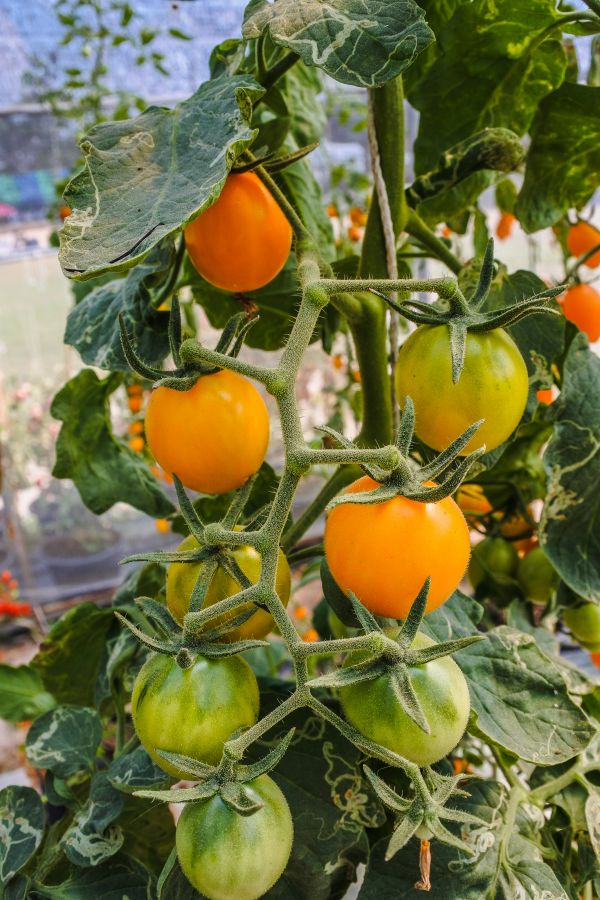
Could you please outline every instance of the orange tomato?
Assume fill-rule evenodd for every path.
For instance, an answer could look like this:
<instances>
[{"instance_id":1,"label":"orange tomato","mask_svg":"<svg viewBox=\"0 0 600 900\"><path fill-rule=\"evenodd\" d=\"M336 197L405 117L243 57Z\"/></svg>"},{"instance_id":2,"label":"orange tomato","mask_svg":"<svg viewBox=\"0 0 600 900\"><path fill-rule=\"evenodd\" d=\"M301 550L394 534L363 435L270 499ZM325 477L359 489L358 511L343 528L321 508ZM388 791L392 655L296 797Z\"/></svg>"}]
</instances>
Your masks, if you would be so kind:
<instances>
[{"instance_id":1,"label":"orange tomato","mask_svg":"<svg viewBox=\"0 0 600 900\"><path fill-rule=\"evenodd\" d=\"M130 411L135 414L141 411L142 405L142 396L128 396L128 406Z\"/></svg>"},{"instance_id":2,"label":"orange tomato","mask_svg":"<svg viewBox=\"0 0 600 900\"><path fill-rule=\"evenodd\" d=\"M457 492L456 497L456 501L463 514L468 517L470 516L478 518L482 517L491 513L493 508L489 501L485 495L482 487L478 484L467 484L462 485Z\"/></svg>"},{"instance_id":3,"label":"orange tomato","mask_svg":"<svg viewBox=\"0 0 600 900\"><path fill-rule=\"evenodd\" d=\"M128 433L132 435L140 435L143 431L143 423L138 421L129 424L128 429Z\"/></svg>"},{"instance_id":4,"label":"orange tomato","mask_svg":"<svg viewBox=\"0 0 600 900\"><path fill-rule=\"evenodd\" d=\"M167 519L155 519L155 525L156 531L161 534L167 534L170 530L170 525Z\"/></svg>"},{"instance_id":5,"label":"orange tomato","mask_svg":"<svg viewBox=\"0 0 600 900\"><path fill-rule=\"evenodd\" d=\"M215 373L201 376L193 387L185 392L161 386L153 390L148 406L145 423L148 444L158 464L168 473L177 475L185 486L202 493L218 494L228 492L241 486L258 470L264 460L269 438L269 417L263 397L248 379L231 371L221 370Z\"/></svg>"},{"instance_id":6,"label":"orange tomato","mask_svg":"<svg viewBox=\"0 0 600 900\"><path fill-rule=\"evenodd\" d=\"M591 659L595 666L599 667L600 669L600 651L596 652L592 652L590 655Z\"/></svg>"},{"instance_id":7,"label":"orange tomato","mask_svg":"<svg viewBox=\"0 0 600 900\"><path fill-rule=\"evenodd\" d=\"M131 449L136 453L140 453L144 450L145 444L144 438L140 436L136 436L131 438L128 442Z\"/></svg>"},{"instance_id":8,"label":"orange tomato","mask_svg":"<svg viewBox=\"0 0 600 900\"><path fill-rule=\"evenodd\" d=\"M72 209L67 205L61 205L58 211L60 219L63 221L72 214Z\"/></svg>"},{"instance_id":9,"label":"orange tomato","mask_svg":"<svg viewBox=\"0 0 600 900\"><path fill-rule=\"evenodd\" d=\"M333 204L328 204L327 209L326 207L327 214L330 218L334 218L338 216L338 212L337 207Z\"/></svg>"},{"instance_id":10,"label":"orange tomato","mask_svg":"<svg viewBox=\"0 0 600 900\"><path fill-rule=\"evenodd\" d=\"M186 248L191 260L200 275L213 285L229 292L240 292L257 290L273 280L286 263L292 243L292 229L286 217L269 191L254 172L229 175L219 198L184 229Z\"/></svg>"},{"instance_id":11,"label":"orange tomato","mask_svg":"<svg viewBox=\"0 0 600 900\"><path fill-rule=\"evenodd\" d=\"M293 612L296 618L301 621L306 619L308 615L308 610L306 606L300 605L295 608Z\"/></svg>"},{"instance_id":12,"label":"orange tomato","mask_svg":"<svg viewBox=\"0 0 600 900\"><path fill-rule=\"evenodd\" d=\"M431 612L448 599L464 575L470 556L469 532L464 516L453 499L446 498L436 503L423 503L399 496L391 500L375 504L345 504L335 507L328 515L324 535L325 554L333 577L344 591L352 591L367 608L377 615L405 619L411 606L427 577L432 577L426 612ZM378 484L366 475L344 490L351 493L373 490Z\"/></svg>"},{"instance_id":13,"label":"orange tomato","mask_svg":"<svg viewBox=\"0 0 600 900\"><path fill-rule=\"evenodd\" d=\"M496 228L496 235L501 240L508 238L512 232L516 218L513 214L507 212L503 212L500 217L499 221Z\"/></svg>"},{"instance_id":14,"label":"orange tomato","mask_svg":"<svg viewBox=\"0 0 600 900\"><path fill-rule=\"evenodd\" d=\"M357 227L353 225L348 228L347 233L350 240L355 242L360 241L362 234L361 230Z\"/></svg>"},{"instance_id":15,"label":"orange tomato","mask_svg":"<svg viewBox=\"0 0 600 900\"><path fill-rule=\"evenodd\" d=\"M334 368L338 370L342 369L344 365L344 361L341 354L337 354L332 357L332 363Z\"/></svg>"},{"instance_id":16,"label":"orange tomato","mask_svg":"<svg viewBox=\"0 0 600 900\"><path fill-rule=\"evenodd\" d=\"M570 252L573 257L579 257L587 252L600 243L600 230L586 222L579 222L570 228L567 235L567 246ZM586 267L595 268L600 265L600 249L585 262Z\"/></svg>"},{"instance_id":17,"label":"orange tomato","mask_svg":"<svg viewBox=\"0 0 600 900\"><path fill-rule=\"evenodd\" d=\"M552 387L547 389L541 389L536 392L536 398L540 404L549 405L553 402L553 391Z\"/></svg>"},{"instance_id":18,"label":"orange tomato","mask_svg":"<svg viewBox=\"0 0 600 900\"><path fill-rule=\"evenodd\" d=\"M367 221L368 216L364 211L357 207L352 207L349 212L349 216L351 221L354 226L364 227Z\"/></svg>"},{"instance_id":19,"label":"orange tomato","mask_svg":"<svg viewBox=\"0 0 600 900\"><path fill-rule=\"evenodd\" d=\"M303 641L311 643L318 641L319 637L318 632L313 628L309 628L303 636Z\"/></svg>"},{"instance_id":20,"label":"orange tomato","mask_svg":"<svg viewBox=\"0 0 600 900\"><path fill-rule=\"evenodd\" d=\"M447 224L442 227L442 235L444 238L448 238L452 235L452 231Z\"/></svg>"},{"instance_id":21,"label":"orange tomato","mask_svg":"<svg viewBox=\"0 0 600 900\"><path fill-rule=\"evenodd\" d=\"M353 381L357 383L361 383L362 381L362 377L361 373L359 369L356 369L351 372Z\"/></svg>"},{"instance_id":22,"label":"orange tomato","mask_svg":"<svg viewBox=\"0 0 600 900\"><path fill-rule=\"evenodd\" d=\"M568 289L559 300L565 317L587 335L592 343L600 338L600 293L588 284L578 284Z\"/></svg>"},{"instance_id":23,"label":"orange tomato","mask_svg":"<svg viewBox=\"0 0 600 900\"><path fill-rule=\"evenodd\" d=\"M127 392L129 396L141 396L143 392L143 389L141 385L136 383L134 383L127 386Z\"/></svg>"}]
</instances>

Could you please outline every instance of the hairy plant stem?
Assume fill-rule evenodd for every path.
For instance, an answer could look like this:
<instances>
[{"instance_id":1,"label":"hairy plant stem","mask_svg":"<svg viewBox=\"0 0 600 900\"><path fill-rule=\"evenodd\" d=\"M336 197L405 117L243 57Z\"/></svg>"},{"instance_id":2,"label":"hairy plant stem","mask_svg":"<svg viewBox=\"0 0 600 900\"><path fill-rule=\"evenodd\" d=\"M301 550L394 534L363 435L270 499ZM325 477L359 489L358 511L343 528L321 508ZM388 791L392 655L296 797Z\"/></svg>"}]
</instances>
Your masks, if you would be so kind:
<instances>
[{"instance_id":1,"label":"hairy plant stem","mask_svg":"<svg viewBox=\"0 0 600 900\"><path fill-rule=\"evenodd\" d=\"M418 240L430 253L435 258L447 265L450 270L456 274L461 270L462 264L460 261L449 248L425 223L414 210L410 209L408 213L408 218L406 226L406 230L410 235Z\"/></svg>"}]
</instances>

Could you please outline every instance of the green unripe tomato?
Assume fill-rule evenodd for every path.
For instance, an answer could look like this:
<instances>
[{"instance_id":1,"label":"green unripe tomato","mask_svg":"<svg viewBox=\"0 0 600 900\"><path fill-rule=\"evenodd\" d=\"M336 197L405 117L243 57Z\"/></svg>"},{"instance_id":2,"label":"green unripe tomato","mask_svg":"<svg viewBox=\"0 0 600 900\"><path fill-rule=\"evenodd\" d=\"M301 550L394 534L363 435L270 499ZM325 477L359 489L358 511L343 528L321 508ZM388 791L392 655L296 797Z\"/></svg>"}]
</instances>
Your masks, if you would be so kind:
<instances>
[{"instance_id":1,"label":"green unripe tomato","mask_svg":"<svg viewBox=\"0 0 600 900\"><path fill-rule=\"evenodd\" d=\"M433 764L449 753L459 742L466 728L470 710L470 697L465 677L456 662L448 655L419 666L410 667L411 682L431 731L428 735L414 723L398 703L390 680L385 674L373 680L349 685L339 689L340 700L346 719L366 737L421 766ZM419 632L412 646L417 649L432 646L436 642ZM367 653L350 653L343 666L356 664L367 657Z\"/></svg>"},{"instance_id":2,"label":"green unripe tomato","mask_svg":"<svg viewBox=\"0 0 600 900\"><path fill-rule=\"evenodd\" d=\"M158 765L176 778L188 777L157 754L157 750L179 753L213 765L219 762L224 742L239 728L250 727L256 723L259 709L259 691L255 675L246 661L237 656L213 660L199 656L189 668L182 669L171 656L155 653L145 662L135 680L132 695L132 712L134 724L142 745Z\"/></svg>"},{"instance_id":3,"label":"green unripe tomato","mask_svg":"<svg viewBox=\"0 0 600 900\"><path fill-rule=\"evenodd\" d=\"M452 380L450 338L448 326L421 325L409 336L400 349L395 377L399 401L402 406L407 395L412 398L415 408L415 429L418 437L435 450L441 451L477 420L484 419L483 423L462 452L466 454L485 444L489 452L506 440L518 425L525 409L528 393L528 375L526 366L518 347L508 333L500 328L480 333L468 332L463 370L456 385Z\"/></svg>"},{"instance_id":4,"label":"green unripe tomato","mask_svg":"<svg viewBox=\"0 0 600 900\"><path fill-rule=\"evenodd\" d=\"M592 603L585 603L579 606L565 609L563 615L564 622L569 628L573 636L583 647L591 652L597 652L600 648L600 606Z\"/></svg>"},{"instance_id":5,"label":"green unripe tomato","mask_svg":"<svg viewBox=\"0 0 600 900\"><path fill-rule=\"evenodd\" d=\"M552 593L558 585L559 577L541 547L535 547L520 560L517 572L517 578L525 596L531 601L545 605L550 599Z\"/></svg>"},{"instance_id":6,"label":"green unripe tomato","mask_svg":"<svg viewBox=\"0 0 600 900\"><path fill-rule=\"evenodd\" d=\"M497 584L506 586L515 576L518 568L519 560L518 554L512 543L499 537L494 538L487 538L476 545L473 549L468 571L469 580L474 589L484 582Z\"/></svg>"},{"instance_id":7,"label":"green unripe tomato","mask_svg":"<svg viewBox=\"0 0 600 900\"><path fill-rule=\"evenodd\" d=\"M171 563L168 568L166 587L167 605L175 619L181 624L185 615L188 611L191 594L205 563L201 561L192 563ZM265 610L256 607L254 615L224 637L229 642L264 637L274 626L273 617ZM210 582L203 605L204 609L240 591L240 585L224 568L218 567ZM230 550L239 567L252 583L258 582L261 569L261 557L257 550L247 545L243 545ZM291 576L290 569L284 554L280 549L276 574L276 591L286 607L289 600L291 587ZM188 535L176 549L183 551L196 549L200 546L194 535ZM217 618L213 624L217 624L240 613L245 607ZM249 603L246 608L254 606Z\"/></svg>"},{"instance_id":8,"label":"green unripe tomato","mask_svg":"<svg viewBox=\"0 0 600 900\"><path fill-rule=\"evenodd\" d=\"M259 810L248 816L240 815L232 809L217 795L207 800L191 802L185 805L176 828L176 848L181 867L187 878L197 891L210 900L255 900L265 894L280 877L287 865L293 842L293 822L285 796L274 781L266 774L243 785L253 799L263 804Z\"/></svg>"}]
</instances>

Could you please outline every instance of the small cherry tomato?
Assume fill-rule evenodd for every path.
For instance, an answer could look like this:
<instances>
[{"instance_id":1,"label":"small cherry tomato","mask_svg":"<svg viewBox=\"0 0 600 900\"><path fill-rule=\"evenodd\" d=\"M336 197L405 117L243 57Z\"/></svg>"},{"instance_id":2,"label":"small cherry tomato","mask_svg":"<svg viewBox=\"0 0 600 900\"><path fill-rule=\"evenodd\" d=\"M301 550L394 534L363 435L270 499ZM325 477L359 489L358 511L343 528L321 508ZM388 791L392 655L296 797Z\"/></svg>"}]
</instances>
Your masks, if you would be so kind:
<instances>
[{"instance_id":1,"label":"small cherry tomato","mask_svg":"<svg viewBox=\"0 0 600 900\"><path fill-rule=\"evenodd\" d=\"M58 211L60 219L63 221L71 215L72 209L67 205L61 205Z\"/></svg>"},{"instance_id":2,"label":"small cherry tomato","mask_svg":"<svg viewBox=\"0 0 600 900\"><path fill-rule=\"evenodd\" d=\"M470 697L465 677L456 662L449 656L443 656L419 666L410 666L409 671L411 683L430 729L429 735L413 722L398 702L394 687L388 675L382 675L372 680L352 684L339 689L340 700L346 719L366 737L421 766L431 765L447 755L458 743L466 730L470 709ZM418 632L413 645L415 649L431 647L436 643L425 635ZM357 664L369 655L356 652L348 655L344 666Z\"/></svg>"},{"instance_id":3,"label":"small cherry tomato","mask_svg":"<svg viewBox=\"0 0 600 900\"><path fill-rule=\"evenodd\" d=\"M476 545L473 549L468 571L469 580L475 589L484 582L488 584L508 585L516 575L519 559L518 554L512 543L499 537L485 539Z\"/></svg>"},{"instance_id":4,"label":"small cherry tomato","mask_svg":"<svg viewBox=\"0 0 600 900\"><path fill-rule=\"evenodd\" d=\"M516 217L512 214L507 212L503 212L500 217L499 221L496 228L496 235L500 240L504 240L510 236L516 222Z\"/></svg>"},{"instance_id":5,"label":"small cherry tomato","mask_svg":"<svg viewBox=\"0 0 600 900\"><path fill-rule=\"evenodd\" d=\"M351 225L347 230L348 237L351 241L356 242L360 241L362 236L361 230L357 226Z\"/></svg>"},{"instance_id":6,"label":"small cherry tomato","mask_svg":"<svg viewBox=\"0 0 600 900\"><path fill-rule=\"evenodd\" d=\"M349 216L351 221L353 225L360 227L365 227L368 217L366 212L357 207L352 207L349 211Z\"/></svg>"},{"instance_id":7,"label":"small cherry tomato","mask_svg":"<svg viewBox=\"0 0 600 900\"><path fill-rule=\"evenodd\" d=\"M550 599L552 593L557 586L559 579L558 575L542 549L538 547L533 549L520 560L517 573L518 582L526 597L535 603L546 604Z\"/></svg>"},{"instance_id":8,"label":"small cherry tomato","mask_svg":"<svg viewBox=\"0 0 600 900\"><path fill-rule=\"evenodd\" d=\"M167 534L170 530L170 525L168 519L155 519L155 525L156 531L161 534Z\"/></svg>"},{"instance_id":9,"label":"small cherry tomato","mask_svg":"<svg viewBox=\"0 0 600 900\"><path fill-rule=\"evenodd\" d=\"M186 778L185 773L158 755L157 750L178 753L214 765L220 761L224 742L238 729L253 726L257 721L259 705L259 691L255 675L249 665L239 656L217 659L210 659L198 656L190 667L181 669L173 657L158 652L148 658L137 675L132 692L132 714L137 734L143 746L158 765L176 778Z\"/></svg>"},{"instance_id":10,"label":"small cherry tomato","mask_svg":"<svg viewBox=\"0 0 600 900\"><path fill-rule=\"evenodd\" d=\"M552 387L547 389L541 389L536 392L536 397L539 403L544 405L548 405L552 404L553 400L553 391Z\"/></svg>"},{"instance_id":11,"label":"small cherry tomato","mask_svg":"<svg viewBox=\"0 0 600 900\"><path fill-rule=\"evenodd\" d=\"M181 562L173 562L168 566L166 589L167 606L178 623L182 625L184 617L188 611L192 592L204 566L203 561L189 563ZM271 615L261 607L257 609L250 618L225 636L224 640L233 641L262 638L273 628L274 623ZM242 586L221 567L218 567L210 582L203 604L205 608L240 591ZM261 569L261 556L255 548L247 545L241 545L232 549L232 555L242 571L253 584L258 582ZM276 578L276 591L283 604L287 606L291 590L291 572L283 551L279 550ZM188 535L180 544L177 549L181 551L187 551L199 548L199 543L193 535ZM243 610L238 609L232 614L226 614L215 620L215 624L225 621ZM243 609L250 609L254 606L248 602Z\"/></svg>"},{"instance_id":12,"label":"small cherry tomato","mask_svg":"<svg viewBox=\"0 0 600 900\"><path fill-rule=\"evenodd\" d=\"M128 429L128 433L133 436L138 435L142 435L144 426L142 422L137 421L129 424Z\"/></svg>"},{"instance_id":13,"label":"small cherry tomato","mask_svg":"<svg viewBox=\"0 0 600 900\"><path fill-rule=\"evenodd\" d=\"M228 492L241 486L259 469L264 459L269 439L269 416L262 396L248 379L231 371L221 370L215 373L201 376L193 387L186 391L180 391L161 386L152 391L146 415L146 437L152 454L166 473L178 475L184 486L203 493L216 494Z\"/></svg>"},{"instance_id":14,"label":"small cherry tomato","mask_svg":"<svg viewBox=\"0 0 600 900\"><path fill-rule=\"evenodd\" d=\"M128 404L129 410L133 413L139 413L142 407L142 396L128 396Z\"/></svg>"},{"instance_id":15,"label":"small cherry tomato","mask_svg":"<svg viewBox=\"0 0 600 900\"><path fill-rule=\"evenodd\" d=\"M458 505L469 522L471 517L475 521L491 513L493 508L491 504L485 495L482 485L474 483L471 484L467 483L462 485L459 489L455 498Z\"/></svg>"},{"instance_id":16,"label":"small cherry tomato","mask_svg":"<svg viewBox=\"0 0 600 900\"><path fill-rule=\"evenodd\" d=\"M293 821L286 798L273 779L264 774L244 784L244 789L261 808L250 815L240 814L225 803L218 794L208 799L191 802L185 805L176 828L176 847L181 868L192 885L207 900L256 900L266 894L280 877L287 866L293 842Z\"/></svg>"},{"instance_id":17,"label":"small cherry tomato","mask_svg":"<svg viewBox=\"0 0 600 900\"><path fill-rule=\"evenodd\" d=\"M585 648L592 652L600 652L600 606L593 603L585 602L579 606L566 608L563 613L563 619L575 639Z\"/></svg>"},{"instance_id":18,"label":"small cherry tomato","mask_svg":"<svg viewBox=\"0 0 600 900\"><path fill-rule=\"evenodd\" d=\"M352 591L365 606L375 614L404 620L411 606L427 577L432 577L426 612L431 612L448 599L462 578L468 563L470 552L469 533L465 519L455 501L448 497L436 503L423 503L399 496L382 503L366 504L343 504L334 508L327 517L324 540L326 558L333 577L343 591ZM377 483L365 475L345 489L345 493L368 491L377 488Z\"/></svg>"},{"instance_id":19,"label":"small cherry tomato","mask_svg":"<svg viewBox=\"0 0 600 900\"><path fill-rule=\"evenodd\" d=\"M318 632L313 628L309 628L303 636L303 641L308 643L312 643L318 641L319 637Z\"/></svg>"},{"instance_id":20,"label":"small cherry tomato","mask_svg":"<svg viewBox=\"0 0 600 900\"><path fill-rule=\"evenodd\" d=\"M335 218L338 216L338 212L337 208L335 204L328 204L327 209L326 207L327 215L331 218Z\"/></svg>"},{"instance_id":21,"label":"small cherry tomato","mask_svg":"<svg viewBox=\"0 0 600 900\"><path fill-rule=\"evenodd\" d=\"M459 381L454 385L452 378L449 327L421 325L413 332L400 348L396 372L397 395L401 406L408 395L414 401L417 435L427 445L439 451L444 449L474 422L483 419L483 423L464 449L464 455L485 444L488 451L497 447L509 437L518 425L525 409L528 395L528 375L526 366L518 347L508 333L501 328L481 333L468 332L464 365Z\"/></svg>"},{"instance_id":22,"label":"small cherry tomato","mask_svg":"<svg viewBox=\"0 0 600 900\"><path fill-rule=\"evenodd\" d=\"M594 342L600 338L600 293L591 286L586 284L578 284L568 289L559 299L565 317L587 335L590 341Z\"/></svg>"},{"instance_id":23,"label":"small cherry tomato","mask_svg":"<svg viewBox=\"0 0 600 900\"><path fill-rule=\"evenodd\" d=\"M230 292L256 291L274 279L286 263L292 243L292 229L286 217L267 188L254 172L229 175L217 200L186 227L184 233L187 251L193 264L202 277L217 287Z\"/></svg>"},{"instance_id":24,"label":"small cherry tomato","mask_svg":"<svg viewBox=\"0 0 600 900\"><path fill-rule=\"evenodd\" d=\"M128 443L131 449L136 453L140 453L144 450L145 444L144 438L140 436L136 436L129 439Z\"/></svg>"},{"instance_id":25,"label":"small cherry tomato","mask_svg":"<svg viewBox=\"0 0 600 900\"><path fill-rule=\"evenodd\" d=\"M591 224L582 221L571 227L568 232L567 239L567 246L571 255L577 258L583 255L600 243L600 231ZM600 249L586 261L585 265L589 268L597 268L600 264Z\"/></svg>"}]
</instances>

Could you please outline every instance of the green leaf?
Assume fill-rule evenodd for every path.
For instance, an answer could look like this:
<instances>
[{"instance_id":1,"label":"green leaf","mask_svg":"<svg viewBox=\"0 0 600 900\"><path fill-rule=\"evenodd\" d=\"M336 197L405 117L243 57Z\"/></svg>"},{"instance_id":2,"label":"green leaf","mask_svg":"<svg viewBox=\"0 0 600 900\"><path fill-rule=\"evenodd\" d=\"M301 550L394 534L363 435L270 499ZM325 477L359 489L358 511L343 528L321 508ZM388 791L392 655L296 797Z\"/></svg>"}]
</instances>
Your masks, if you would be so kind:
<instances>
[{"instance_id":1,"label":"green leaf","mask_svg":"<svg viewBox=\"0 0 600 900\"><path fill-rule=\"evenodd\" d=\"M567 900L567 896L548 865L543 862L539 846L523 836L528 824L521 813L507 825L508 791L503 785L491 779L469 781L466 787L468 797L454 800L452 806L487 822L487 826L448 823L450 830L474 850L473 856L436 841L432 846L431 890L428 896L433 900L481 900L485 897L507 900L548 897L554 900ZM424 894L414 886L418 876L419 840L412 840L403 851L387 861L384 856L390 839L386 835L373 845L364 882L357 900L379 900L396 897L406 900L420 900Z\"/></svg>"},{"instance_id":2,"label":"green leaf","mask_svg":"<svg viewBox=\"0 0 600 900\"><path fill-rule=\"evenodd\" d=\"M277 178L284 193L299 213L302 220L312 237L316 240L321 254L324 259L330 261L335 255L331 222L326 212L326 206L320 186L312 170L310 162L306 159L302 159L282 171ZM299 148L291 147L292 151Z\"/></svg>"},{"instance_id":3,"label":"green leaf","mask_svg":"<svg viewBox=\"0 0 600 900\"><path fill-rule=\"evenodd\" d=\"M554 0L475 0L460 5L440 35L440 55L417 85L411 95L411 102L420 112L419 134L415 146L415 168L418 175L433 167L442 151L487 126L506 127L521 135L526 132L542 99L562 82L566 64L564 51L558 39L537 40L539 35L555 20Z\"/></svg>"},{"instance_id":4,"label":"green leaf","mask_svg":"<svg viewBox=\"0 0 600 900\"><path fill-rule=\"evenodd\" d=\"M285 47L298 54L307 66L318 66L337 81L363 87L376 87L398 76L433 39L433 34L425 21L422 9L411 0L397 0L392 4L382 0L331 0L326 4L309 0L279 0L276 4L265 1L246 10L242 35L247 39L258 38L267 28L274 43Z\"/></svg>"},{"instance_id":5,"label":"green leaf","mask_svg":"<svg viewBox=\"0 0 600 900\"><path fill-rule=\"evenodd\" d=\"M52 708L56 704L53 695L46 691L39 674L35 669L27 665L15 666L0 664L0 718L12 722L17 722L33 719Z\"/></svg>"},{"instance_id":6,"label":"green leaf","mask_svg":"<svg viewBox=\"0 0 600 900\"><path fill-rule=\"evenodd\" d=\"M151 304L151 290L160 286L164 281L174 261L174 246L170 237L153 249L144 260L128 273L127 277L114 279L92 290L68 315L64 341L77 349L85 363L109 370L129 372L130 368L122 350L118 315L123 315L127 331L138 354L150 366L159 365L169 353L168 330L168 313L156 311Z\"/></svg>"},{"instance_id":7,"label":"green leaf","mask_svg":"<svg viewBox=\"0 0 600 900\"><path fill-rule=\"evenodd\" d=\"M0 886L5 885L24 867L34 854L42 841L45 828L45 814L42 802L37 792L31 788L18 785L10 785L0 791Z\"/></svg>"},{"instance_id":8,"label":"green leaf","mask_svg":"<svg viewBox=\"0 0 600 900\"><path fill-rule=\"evenodd\" d=\"M327 119L325 106L322 101L322 95L323 87L321 74L318 69L306 67L300 60L292 68L278 83L276 87L285 104L290 125L290 134L298 147L306 146L320 139L325 130ZM266 94L264 100L269 100Z\"/></svg>"},{"instance_id":9,"label":"green leaf","mask_svg":"<svg viewBox=\"0 0 600 900\"><path fill-rule=\"evenodd\" d=\"M201 896L192 886L183 872L179 863L175 847L167 860L158 880L158 900L201 900Z\"/></svg>"},{"instance_id":10,"label":"green leaf","mask_svg":"<svg viewBox=\"0 0 600 900\"><path fill-rule=\"evenodd\" d=\"M600 476L600 360L590 349L585 335L579 333L572 341L564 363L561 394L555 405L555 430L544 455L544 462L548 479L548 491L540 525L540 538L546 554L561 577L576 594L600 603L600 531L598 527L600 512L600 496L597 487Z\"/></svg>"},{"instance_id":11,"label":"green leaf","mask_svg":"<svg viewBox=\"0 0 600 900\"><path fill-rule=\"evenodd\" d=\"M357 865L365 860L369 851L364 828L382 825L384 814L361 769L362 755L317 715L304 708L288 718L255 745L253 759L259 759L280 742L291 727L297 728L285 755L271 775L283 791L290 806L295 826L294 843L289 863L281 878L266 896L271 900L287 900L291 897L305 897L310 886L310 897L323 898L342 897L355 878ZM291 685L282 682L261 681L261 714L266 714L288 696Z\"/></svg>"},{"instance_id":12,"label":"green leaf","mask_svg":"<svg viewBox=\"0 0 600 900\"><path fill-rule=\"evenodd\" d=\"M598 188L598 173L600 169L600 88L565 81L560 88L545 98L540 105L532 129L524 181L517 201L516 212L524 230L532 232L553 224L570 208L582 209ZM555 177L558 169L561 177Z\"/></svg>"},{"instance_id":13,"label":"green leaf","mask_svg":"<svg viewBox=\"0 0 600 900\"><path fill-rule=\"evenodd\" d=\"M102 380L90 369L84 369L68 382L54 398L51 408L51 416L64 422L56 443L56 462L52 474L58 478L72 478L83 501L93 513L101 514L118 502L124 502L154 517L163 517L173 512L174 507L159 487L156 480L143 460L125 444L114 437L111 429L108 398L121 383L121 375L113 374Z\"/></svg>"},{"instance_id":14,"label":"green leaf","mask_svg":"<svg viewBox=\"0 0 600 900\"><path fill-rule=\"evenodd\" d=\"M523 759L542 765L553 765L571 759L586 747L593 735L593 727L578 705L571 699L561 670L538 647L533 637L502 625L486 634L486 640L474 644L456 654L455 658L467 679L477 727L486 737Z\"/></svg>"},{"instance_id":15,"label":"green leaf","mask_svg":"<svg viewBox=\"0 0 600 900\"><path fill-rule=\"evenodd\" d=\"M104 864L83 869L73 868L68 878L59 885L44 885L43 896L49 900L83 900L83 898L101 898L107 900L147 900L154 895L154 879L150 872L136 860L122 853L120 853Z\"/></svg>"},{"instance_id":16,"label":"green leaf","mask_svg":"<svg viewBox=\"0 0 600 900\"><path fill-rule=\"evenodd\" d=\"M115 788L128 794L144 788L158 788L170 782L169 776L153 761L144 748L140 746L131 752L117 758L112 761L107 771L107 776L110 782Z\"/></svg>"},{"instance_id":17,"label":"green leaf","mask_svg":"<svg viewBox=\"0 0 600 900\"><path fill-rule=\"evenodd\" d=\"M49 769L57 776L64 778L92 766L102 735L102 723L96 711L90 708L71 706L59 706L36 719L28 732L25 745L28 762L37 769Z\"/></svg>"},{"instance_id":18,"label":"green leaf","mask_svg":"<svg viewBox=\"0 0 600 900\"><path fill-rule=\"evenodd\" d=\"M109 270L122 271L136 264L165 237L178 231L218 197L233 162L251 142L253 133L249 126L252 101L263 91L249 76L222 76L201 85L192 97L170 109L150 107L138 118L96 125L80 144L84 160L83 169L68 183L64 200L73 210L60 232L60 260L65 274L71 277L89 278Z\"/></svg>"},{"instance_id":19,"label":"green leaf","mask_svg":"<svg viewBox=\"0 0 600 900\"><path fill-rule=\"evenodd\" d=\"M139 596L149 596L156 599L161 597L165 592L166 571L165 567L158 563L147 563L136 568L130 572L116 591L112 600L113 606L120 607L132 603Z\"/></svg>"},{"instance_id":20,"label":"green leaf","mask_svg":"<svg viewBox=\"0 0 600 900\"><path fill-rule=\"evenodd\" d=\"M61 840L61 845L68 860L77 866L96 866L117 853L123 844L124 836L120 829L112 825L122 811L124 800L122 793L111 785L105 773L96 773L92 778L88 800L77 812L72 822L65 832Z\"/></svg>"},{"instance_id":21,"label":"green leaf","mask_svg":"<svg viewBox=\"0 0 600 900\"><path fill-rule=\"evenodd\" d=\"M259 315L258 322L248 331L245 342L248 346L264 350L276 350L283 346L289 334L299 303L298 287L296 275L296 266L294 258L291 254L286 264L274 280L261 289L241 295L233 295L210 284L198 274L190 271L191 265L186 266L186 278L191 284L194 300L203 307L213 328L223 328L232 316L244 310L244 303L249 301L257 306Z\"/></svg>"},{"instance_id":22,"label":"green leaf","mask_svg":"<svg viewBox=\"0 0 600 900\"><path fill-rule=\"evenodd\" d=\"M44 638L37 654L32 661L31 668L41 680L43 687L53 695L59 703L89 706L94 705L96 680L100 669L107 634L114 621L112 610L98 607L92 603L81 603L71 609L59 620L53 624L49 632Z\"/></svg>"},{"instance_id":23,"label":"green leaf","mask_svg":"<svg viewBox=\"0 0 600 900\"><path fill-rule=\"evenodd\" d=\"M125 809L117 822L124 835L123 850L143 863L155 876L159 874L174 844L175 834L175 822L167 804L148 801L141 798L127 796L125 800Z\"/></svg>"}]
</instances>

